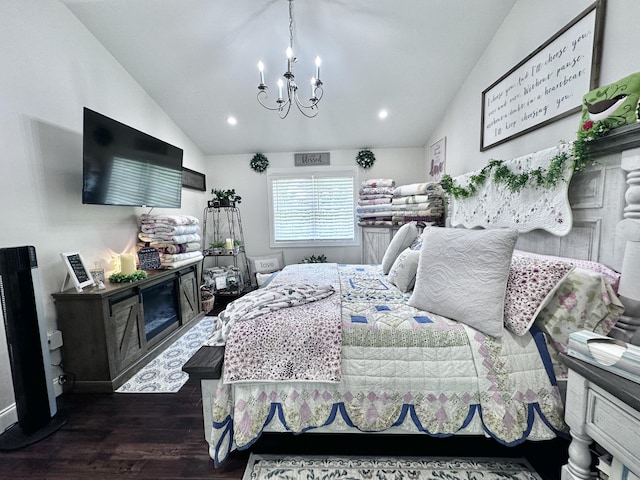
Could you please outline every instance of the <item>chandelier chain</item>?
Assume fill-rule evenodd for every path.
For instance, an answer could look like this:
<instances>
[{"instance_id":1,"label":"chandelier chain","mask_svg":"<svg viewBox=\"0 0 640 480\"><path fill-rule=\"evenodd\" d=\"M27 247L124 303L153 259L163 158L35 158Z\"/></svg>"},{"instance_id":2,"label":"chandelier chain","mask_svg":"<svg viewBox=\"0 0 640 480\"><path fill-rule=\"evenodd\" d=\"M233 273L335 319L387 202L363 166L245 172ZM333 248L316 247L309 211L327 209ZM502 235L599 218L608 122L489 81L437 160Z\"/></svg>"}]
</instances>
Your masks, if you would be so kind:
<instances>
[{"instance_id":1,"label":"chandelier chain","mask_svg":"<svg viewBox=\"0 0 640 480\"><path fill-rule=\"evenodd\" d=\"M289 44L292 50L293 50L294 46L294 17L293 4L293 0L288 0L289 2L289 28L290 44Z\"/></svg>"}]
</instances>

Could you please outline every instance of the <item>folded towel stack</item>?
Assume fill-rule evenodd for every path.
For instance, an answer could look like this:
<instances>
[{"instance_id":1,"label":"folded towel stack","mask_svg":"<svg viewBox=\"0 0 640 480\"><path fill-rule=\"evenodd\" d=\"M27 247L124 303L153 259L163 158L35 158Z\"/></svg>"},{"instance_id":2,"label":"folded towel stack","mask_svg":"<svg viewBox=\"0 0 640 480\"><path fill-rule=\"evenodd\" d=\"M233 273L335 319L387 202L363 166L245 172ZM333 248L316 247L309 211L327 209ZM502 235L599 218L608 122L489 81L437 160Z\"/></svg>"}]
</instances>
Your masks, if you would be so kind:
<instances>
[{"instance_id":1,"label":"folded towel stack","mask_svg":"<svg viewBox=\"0 0 640 480\"><path fill-rule=\"evenodd\" d=\"M202 259L199 221L196 217L185 215L157 215L143 214L140 218L140 231L138 235L139 240L138 247L150 246L158 249L162 268L178 268Z\"/></svg>"}]
</instances>

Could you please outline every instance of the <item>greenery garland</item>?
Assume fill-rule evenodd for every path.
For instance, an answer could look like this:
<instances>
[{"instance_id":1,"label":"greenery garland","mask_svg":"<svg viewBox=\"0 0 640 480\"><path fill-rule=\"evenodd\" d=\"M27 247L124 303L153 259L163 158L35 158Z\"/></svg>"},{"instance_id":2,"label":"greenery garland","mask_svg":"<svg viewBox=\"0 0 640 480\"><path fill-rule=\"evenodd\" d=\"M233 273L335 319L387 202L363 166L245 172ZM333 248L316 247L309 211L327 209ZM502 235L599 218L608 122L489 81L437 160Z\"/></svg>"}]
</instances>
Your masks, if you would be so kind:
<instances>
[{"instance_id":1,"label":"greenery garland","mask_svg":"<svg viewBox=\"0 0 640 480\"><path fill-rule=\"evenodd\" d=\"M366 170L372 167L375 161L375 157L372 151L368 149L364 149L357 154L356 159L357 164Z\"/></svg>"},{"instance_id":2,"label":"greenery garland","mask_svg":"<svg viewBox=\"0 0 640 480\"><path fill-rule=\"evenodd\" d=\"M259 173L263 172L268 168L269 162L266 156L261 153L256 153L250 162L250 167L255 171Z\"/></svg>"},{"instance_id":3,"label":"greenery garland","mask_svg":"<svg viewBox=\"0 0 640 480\"><path fill-rule=\"evenodd\" d=\"M109 277L109 281L113 283L127 283L136 281L141 280L147 278L147 273L142 270L137 270L131 274L124 274L120 272L114 273Z\"/></svg>"},{"instance_id":4,"label":"greenery garland","mask_svg":"<svg viewBox=\"0 0 640 480\"><path fill-rule=\"evenodd\" d=\"M451 176L445 174L440 182L444 191L455 198L467 198L476 194L479 187L485 183L488 177L496 183L502 183L512 192L518 192L530 182L547 189L553 188L562 179L565 163L569 160L569 156L564 152L553 157L546 172L539 167L534 169L517 174L512 173L502 160L492 160L476 174L470 176L468 185L464 187L455 184ZM582 171L590 161L589 143L602 136L611 129L605 120L596 122L590 121L585 122L578 132L577 137L572 146L573 171Z\"/></svg>"}]
</instances>

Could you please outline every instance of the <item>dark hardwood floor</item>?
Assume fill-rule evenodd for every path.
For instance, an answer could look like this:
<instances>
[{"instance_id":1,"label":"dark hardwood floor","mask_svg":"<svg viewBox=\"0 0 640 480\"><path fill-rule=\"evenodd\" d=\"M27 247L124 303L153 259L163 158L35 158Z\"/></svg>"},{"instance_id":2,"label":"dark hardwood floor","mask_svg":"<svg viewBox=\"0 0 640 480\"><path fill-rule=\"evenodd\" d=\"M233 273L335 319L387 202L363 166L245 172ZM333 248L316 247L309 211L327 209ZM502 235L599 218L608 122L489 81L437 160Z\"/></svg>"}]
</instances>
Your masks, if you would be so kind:
<instances>
[{"instance_id":1,"label":"dark hardwood floor","mask_svg":"<svg viewBox=\"0 0 640 480\"><path fill-rule=\"evenodd\" d=\"M115 478L160 479L241 479L249 455L248 451L236 452L219 468L214 468L204 439L199 381L189 380L177 394L89 394L67 393L60 398L60 406L69 412L69 422L50 437L21 450L0 453L0 479L94 480ZM513 448L503 447L492 440L479 438L431 438L426 436L358 435L331 436L316 434L297 436L292 435L266 434L251 450L262 453L369 455L409 456L526 457L544 480L560 479L560 466L566 462L568 442L564 440L545 442L529 442Z\"/></svg>"}]
</instances>

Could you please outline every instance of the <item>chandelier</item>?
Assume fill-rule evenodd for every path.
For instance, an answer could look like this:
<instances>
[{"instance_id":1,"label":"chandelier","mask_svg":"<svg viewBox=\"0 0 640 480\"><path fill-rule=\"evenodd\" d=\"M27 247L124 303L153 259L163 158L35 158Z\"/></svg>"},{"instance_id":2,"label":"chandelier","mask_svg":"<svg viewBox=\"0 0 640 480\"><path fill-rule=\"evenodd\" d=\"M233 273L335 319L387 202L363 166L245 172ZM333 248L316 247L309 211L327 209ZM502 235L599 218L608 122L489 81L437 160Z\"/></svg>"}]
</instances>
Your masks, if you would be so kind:
<instances>
[{"instance_id":1,"label":"chandelier","mask_svg":"<svg viewBox=\"0 0 640 480\"><path fill-rule=\"evenodd\" d=\"M289 45L286 50L287 64L287 69L282 78L279 78L277 82L278 88L278 97L273 106L270 106L265 103L269 96L267 92L267 87L264 82L264 65L262 61L258 62L258 67L260 74L260 83L258 87L257 99L261 105L269 110L278 111L278 114L282 120L288 115L292 105L295 105L303 115L310 118L315 117L318 113L318 104L322 98L323 92L322 86L323 84L320 78L320 66L321 62L320 57L316 57L315 61L316 69L315 77L311 77L310 88L310 98L306 101L301 100L299 94L299 88L295 80L294 71L294 65L297 60L294 54L294 39L293 0L289 0Z\"/></svg>"}]
</instances>

